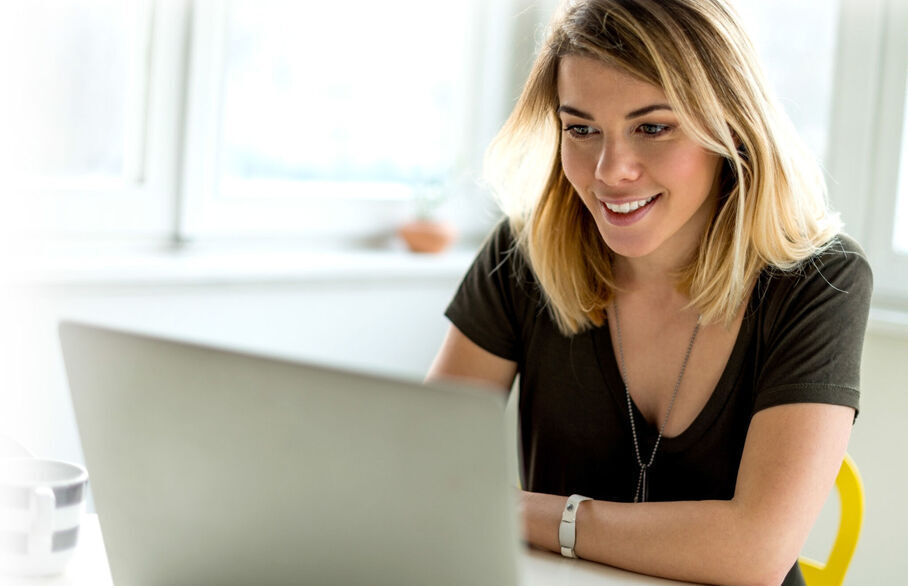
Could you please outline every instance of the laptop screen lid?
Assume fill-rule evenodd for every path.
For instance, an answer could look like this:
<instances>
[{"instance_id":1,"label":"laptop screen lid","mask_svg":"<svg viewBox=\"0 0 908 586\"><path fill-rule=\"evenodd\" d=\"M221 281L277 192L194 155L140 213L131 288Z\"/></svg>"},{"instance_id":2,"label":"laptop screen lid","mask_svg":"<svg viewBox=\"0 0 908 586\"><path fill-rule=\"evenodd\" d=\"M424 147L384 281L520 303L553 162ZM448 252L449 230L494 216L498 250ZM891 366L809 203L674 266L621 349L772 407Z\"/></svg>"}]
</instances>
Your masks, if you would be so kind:
<instances>
[{"instance_id":1,"label":"laptop screen lid","mask_svg":"<svg viewBox=\"0 0 908 586\"><path fill-rule=\"evenodd\" d=\"M516 584L518 547L514 489L508 485L502 396L492 392L444 385L424 385L74 323L62 322L59 331L76 417L114 582L119 585L186 584Z\"/></svg>"}]
</instances>

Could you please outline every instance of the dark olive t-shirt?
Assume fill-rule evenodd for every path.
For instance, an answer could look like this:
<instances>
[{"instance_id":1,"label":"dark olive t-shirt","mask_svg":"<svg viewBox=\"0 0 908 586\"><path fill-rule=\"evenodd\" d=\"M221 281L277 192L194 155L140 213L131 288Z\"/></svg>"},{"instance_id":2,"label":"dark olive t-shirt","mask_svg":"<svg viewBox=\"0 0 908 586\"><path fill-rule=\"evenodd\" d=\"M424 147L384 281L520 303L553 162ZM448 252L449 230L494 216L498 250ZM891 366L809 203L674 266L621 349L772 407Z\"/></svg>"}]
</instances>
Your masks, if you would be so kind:
<instances>
[{"instance_id":1,"label":"dark olive t-shirt","mask_svg":"<svg viewBox=\"0 0 908 586\"><path fill-rule=\"evenodd\" d=\"M649 501L732 499L749 421L758 410L787 403L816 402L849 406L858 411L860 359L872 287L871 270L858 244L842 234L827 251L804 262L794 271L764 270L756 283L729 361L705 407L686 430L676 437L663 438L648 476ZM529 491L562 495L576 493L603 500L632 502L638 476L624 387L615 358L607 325L569 337L559 333L528 265L514 245L508 222L502 222L487 240L445 313L452 323L470 339L489 352L517 363L519 376L519 416L523 487ZM658 432L633 405L633 410L641 453L649 454ZM785 584L803 583L796 566Z\"/></svg>"}]
</instances>

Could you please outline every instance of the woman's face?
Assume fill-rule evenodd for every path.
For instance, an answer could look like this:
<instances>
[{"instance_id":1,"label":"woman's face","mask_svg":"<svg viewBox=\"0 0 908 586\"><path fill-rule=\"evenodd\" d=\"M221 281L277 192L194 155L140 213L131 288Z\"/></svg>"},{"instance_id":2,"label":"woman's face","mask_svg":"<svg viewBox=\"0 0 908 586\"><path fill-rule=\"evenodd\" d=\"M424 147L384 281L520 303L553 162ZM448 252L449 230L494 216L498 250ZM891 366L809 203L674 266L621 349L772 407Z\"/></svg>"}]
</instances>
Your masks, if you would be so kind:
<instances>
[{"instance_id":1,"label":"woman's face","mask_svg":"<svg viewBox=\"0 0 908 586\"><path fill-rule=\"evenodd\" d=\"M558 72L559 117L562 123L561 155L564 173L593 217L606 244L617 254L630 259L658 255L678 263L686 262L710 221L716 205L721 157L703 148L685 133L662 90L591 58L571 56L561 59Z\"/></svg>"}]
</instances>

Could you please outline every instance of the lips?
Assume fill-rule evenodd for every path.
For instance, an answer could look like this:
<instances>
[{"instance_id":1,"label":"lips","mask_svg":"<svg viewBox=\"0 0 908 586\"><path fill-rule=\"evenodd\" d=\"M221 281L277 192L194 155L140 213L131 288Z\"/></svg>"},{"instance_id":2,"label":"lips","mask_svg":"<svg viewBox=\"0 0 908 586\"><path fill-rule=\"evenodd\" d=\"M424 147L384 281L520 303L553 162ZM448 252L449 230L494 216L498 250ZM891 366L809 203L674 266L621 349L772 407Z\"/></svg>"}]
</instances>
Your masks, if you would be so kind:
<instances>
[{"instance_id":1,"label":"lips","mask_svg":"<svg viewBox=\"0 0 908 586\"><path fill-rule=\"evenodd\" d=\"M635 223L645 216L661 198L662 192L648 198L628 200L619 203L609 202L608 203L600 201L605 218L609 223L618 226L626 226Z\"/></svg>"}]
</instances>

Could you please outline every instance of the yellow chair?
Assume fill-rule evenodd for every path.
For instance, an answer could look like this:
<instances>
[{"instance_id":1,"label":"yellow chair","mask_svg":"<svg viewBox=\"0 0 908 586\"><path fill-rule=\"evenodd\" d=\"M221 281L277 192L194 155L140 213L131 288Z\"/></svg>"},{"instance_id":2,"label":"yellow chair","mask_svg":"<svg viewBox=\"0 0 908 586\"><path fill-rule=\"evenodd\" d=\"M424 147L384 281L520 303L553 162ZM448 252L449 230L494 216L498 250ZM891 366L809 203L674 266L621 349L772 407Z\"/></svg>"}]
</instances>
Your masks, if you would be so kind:
<instances>
[{"instance_id":1,"label":"yellow chair","mask_svg":"<svg viewBox=\"0 0 908 586\"><path fill-rule=\"evenodd\" d=\"M836 485L840 500L841 515L837 534L828 558L825 564L802 557L798 561L807 586L839 586L843 584L844 578L857 544L862 523L864 507L864 494L862 482L856 465L852 458L846 454L836 479Z\"/></svg>"}]
</instances>

